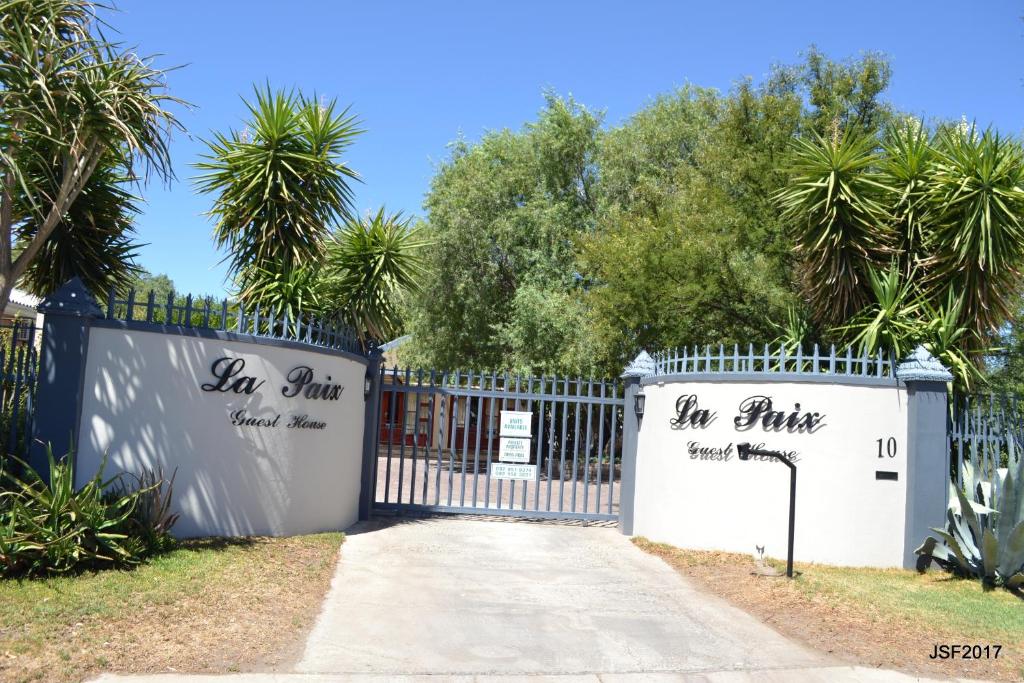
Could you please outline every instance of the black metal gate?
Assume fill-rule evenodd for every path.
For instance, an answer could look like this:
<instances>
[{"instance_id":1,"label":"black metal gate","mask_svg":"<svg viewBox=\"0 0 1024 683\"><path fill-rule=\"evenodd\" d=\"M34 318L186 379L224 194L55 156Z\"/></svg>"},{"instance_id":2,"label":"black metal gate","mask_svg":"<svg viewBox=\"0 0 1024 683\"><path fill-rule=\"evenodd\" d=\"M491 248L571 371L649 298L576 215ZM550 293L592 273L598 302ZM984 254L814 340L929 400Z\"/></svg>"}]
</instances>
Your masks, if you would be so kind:
<instances>
[{"instance_id":1,"label":"black metal gate","mask_svg":"<svg viewBox=\"0 0 1024 683\"><path fill-rule=\"evenodd\" d=\"M376 437L374 510L411 510L561 519L618 520L624 387L617 382L561 378L515 376L480 373L442 373L381 368ZM529 443L519 440L520 452L513 454L502 449L501 416L506 410L530 414Z\"/></svg>"}]
</instances>

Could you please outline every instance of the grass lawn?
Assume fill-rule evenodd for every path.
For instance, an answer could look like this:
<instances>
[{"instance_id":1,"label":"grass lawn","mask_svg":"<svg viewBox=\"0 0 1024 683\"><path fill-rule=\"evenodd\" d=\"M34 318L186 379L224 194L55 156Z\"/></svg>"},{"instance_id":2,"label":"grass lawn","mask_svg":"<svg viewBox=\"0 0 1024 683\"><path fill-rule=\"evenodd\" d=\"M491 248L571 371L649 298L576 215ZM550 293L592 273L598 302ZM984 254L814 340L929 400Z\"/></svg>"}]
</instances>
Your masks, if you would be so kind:
<instances>
[{"instance_id":1,"label":"grass lawn","mask_svg":"<svg viewBox=\"0 0 1024 683\"><path fill-rule=\"evenodd\" d=\"M638 538L633 541L640 548L658 556L699 585L761 618L779 631L845 660L871 666L894 668L929 675L1024 681L1024 600L1004 590L983 592L978 581L956 579L936 570L923 575L913 571L836 567L797 563L794 569L801 574L794 580L751 575L752 556L726 553L684 550ZM1003 645L998 660L930 660L935 644ZM773 561L773 565L783 570L786 563Z\"/></svg>"},{"instance_id":2,"label":"grass lawn","mask_svg":"<svg viewBox=\"0 0 1024 683\"><path fill-rule=\"evenodd\" d=\"M0 581L0 681L76 681L101 672L219 672L258 669L272 671L290 664L296 659L328 586L344 534L334 533L287 538L211 539L184 542L181 547L132 571L108 571L42 580Z\"/></svg>"}]
</instances>

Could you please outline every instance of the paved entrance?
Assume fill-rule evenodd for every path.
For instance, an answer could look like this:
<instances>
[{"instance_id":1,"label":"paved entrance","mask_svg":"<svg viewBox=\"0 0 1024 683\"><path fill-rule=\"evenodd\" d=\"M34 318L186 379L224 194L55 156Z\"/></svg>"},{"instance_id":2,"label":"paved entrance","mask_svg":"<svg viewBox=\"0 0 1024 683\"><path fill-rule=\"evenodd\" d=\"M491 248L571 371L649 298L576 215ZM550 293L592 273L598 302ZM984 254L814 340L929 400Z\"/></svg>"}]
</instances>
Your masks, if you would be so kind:
<instances>
[{"instance_id":1,"label":"paved entrance","mask_svg":"<svg viewBox=\"0 0 1024 683\"><path fill-rule=\"evenodd\" d=\"M430 683L442 680L463 683L647 683L908 683L919 679L897 672L844 665L787 640L747 614L694 588L662 561L635 548L616 528L446 517L365 523L349 530L333 585L295 673L254 673L217 676L171 674L99 677L96 683Z\"/></svg>"},{"instance_id":2,"label":"paved entrance","mask_svg":"<svg viewBox=\"0 0 1024 683\"><path fill-rule=\"evenodd\" d=\"M826 659L794 644L746 614L694 588L660 560L637 550L617 529L523 522L452 519L412 519L353 528L342 550L343 558L324 609L297 670L314 673L436 674L560 674L744 671L828 666Z\"/></svg>"}]
</instances>

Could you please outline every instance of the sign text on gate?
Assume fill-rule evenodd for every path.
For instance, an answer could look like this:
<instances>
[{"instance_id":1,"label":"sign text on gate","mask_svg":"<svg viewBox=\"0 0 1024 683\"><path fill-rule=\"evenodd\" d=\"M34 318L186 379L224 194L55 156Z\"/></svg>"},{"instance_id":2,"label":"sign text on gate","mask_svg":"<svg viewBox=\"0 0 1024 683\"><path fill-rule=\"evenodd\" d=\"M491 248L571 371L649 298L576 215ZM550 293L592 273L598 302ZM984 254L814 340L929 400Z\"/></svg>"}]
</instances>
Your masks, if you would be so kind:
<instances>
[{"instance_id":1,"label":"sign text on gate","mask_svg":"<svg viewBox=\"0 0 1024 683\"><path fill-rule=\"evenodd\" d=\"M533 413L526 411L500 411L500 427L499 464L495 465L492 471L492 477L498 479L510 479L527 480L536 478L536 465L529 465Z\"/></svg>"}]
</instances>

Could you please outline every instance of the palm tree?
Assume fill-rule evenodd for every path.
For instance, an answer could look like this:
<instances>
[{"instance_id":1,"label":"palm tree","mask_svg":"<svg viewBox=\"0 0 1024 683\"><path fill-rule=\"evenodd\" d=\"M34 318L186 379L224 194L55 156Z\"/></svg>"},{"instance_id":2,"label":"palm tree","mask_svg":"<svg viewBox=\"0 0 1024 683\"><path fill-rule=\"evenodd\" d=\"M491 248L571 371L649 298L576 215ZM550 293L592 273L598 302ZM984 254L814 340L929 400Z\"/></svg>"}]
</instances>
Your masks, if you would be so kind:
<instances>
[{"instance_id":1,"label":"palm tree","mask_svg":"<svg viewBox=\"0 0 1024 683\"><path fill-rule=\"evenodd\" d=\"M966 126L944 125L932 134L913 120L894 123L882 136L852 135L797 140L793 143L790 170L791 181L775 197L797 242L804 296L816 322L872 351L884 342L889 346L923 343L961 369L980 364L986 349L1009 318L1022 289L1021 270L1024 265L1024 150L1018 140ZM966 382L976 368L960 373Z\"/></svg>"},{"instance_id":2,"label":"palm tree","mask_svg":"<svg viewBox=\"0 0 1024 683\"><path fill-rule=\"evenodd\" d=\"M269 87L255 90L255 102L244 102L252 117L243 130L216 134L207 144L209 151L196 167L206 172L195 179L198 191L214 195L214 203L209 215L215 220L214 237L218 246L227 250L227 260L245 301L256 298L252 277L263 271L288 271L322 258L324 243L332 226L352 215L352 182L359 177L340 157L362 130L347 108L338 112L336 101L323 104L295 92L271 91Z\"/></svg>"},{"instance_id":3,"label":"palm tree","mask_svg":"<svg viewBox=\"0 0 1024 683\"><path fill-rule=\"evenodd\" d=\"M846 134L823 137L815 134L810 138L795 138L793 142L788 185L776 195L776 199L791 227L799 260L799 282L815 321L823 326L839 325L853 317L870 301L871 291L867 270L886 264L892 255L893 237L883 203L888 189L877 170L880 160L876 140L866 135Z\"/></svg>"},{"instance_id":4,"label":"palm tree","mask_svg":"<svg viewBox=\"0 0 1024 683\"><path fill-rule=\"evenodd\" d=\"M370 340L383 341L396 336L401 329L400 302L403 297L418 292L424 271L423 248L426 244L418 227L412 227L410 220L401 218L401 214L386 214L382 207L375 215L356 220L350 220L328 241L325 271L330 277L324 281L323 297L325 304L355 329L364 345Z\"/></svg>"},{"instance_id":5,"label":"palm tree","mask_svg":"<svg viewBox=\"0 0 1024 683\"><path fill-rule=\"evenodd\" d=\"M404 294L416 290L423 267L419 252L423 241L410 221L381 209L374 215L359 219L353 215L351 182L360 178L340 157L361 130L347 108L339 111L334 100L325 104L296 92L256 90L254 103L245 102L252 117L243 131L217 135L208 144L209 152L197 167L206 172L195 180L200 191L216 195L210 215L215 219L214 233L217 244L225 249L241 301L260 305L279 317L297 321L303 315L339 318L354 327L363 344L387 339L400 329L399 301Z\"/></svg>"},{"instance_id":6,"label":"palm tree","mask_svg":"<svg viewBox=\"0 0 1024 683\"><path fill-rule=\"evenodd\" d=\"M5 306L14 285L27 273L29 285L43 294L69 272L86 274L95 286L101 280L121 282L131 264L132 250L124 238L134 209L124 186L152 173L166 180L173 177L168 151L169 133L182 127L166 106L182 102L165 93L165 72L152 66L149 60L106 40L97 28L96 5L86 0L0 0L0 310ZM55 235L59 232L73 239L57 244ZM65 250L67 244L81 245L82 249ZM104 259L119 259L118 264L100 263Z\"/></svg>"},{"instance_id":7,"label":"palm tree","mask_svg":"<svg viewBox=\"0 0 1024 683\"><path fill-rule=\"evenodd\" d=\"M84 186L81 193L44 243L36 259L30 263L20 282L21 287L41 297L50 294L72 278L78 277L90 292L105 293L112 289L121 290L129 287L141 270L134 262L138 244L134 239L134 219L139 214L138 199L130 190L130 181L118 175L120 171L115 164L101 162ZM22 227L27 234L31 234L30 223Z\"/></svg>"}]
</instances>

